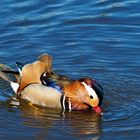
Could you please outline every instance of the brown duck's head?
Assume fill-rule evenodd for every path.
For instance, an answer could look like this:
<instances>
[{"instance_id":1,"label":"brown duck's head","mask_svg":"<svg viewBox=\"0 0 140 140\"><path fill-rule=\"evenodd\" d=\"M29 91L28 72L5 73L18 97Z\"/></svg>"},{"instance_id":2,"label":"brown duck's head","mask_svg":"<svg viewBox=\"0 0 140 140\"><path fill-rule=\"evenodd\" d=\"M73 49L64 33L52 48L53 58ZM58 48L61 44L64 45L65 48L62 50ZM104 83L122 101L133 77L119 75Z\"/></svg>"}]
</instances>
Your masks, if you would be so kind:
<instances>
[{"instance_id":1,"label":"brown duck's head","mask_svg":"<svg viewBox=\"0 0 140 140\"><path fill-rule=\"evenodd\" d=\"M71 103L71 108L74 110L85 110L91 108L97 113L101 114L102 113L101 106L103 98L103 90L102 88L96 81L89 78L84 78L79 80L78 80L69 85L64 87L64 92L66 96L69 100Z\"/></svg>"}]
</instances>

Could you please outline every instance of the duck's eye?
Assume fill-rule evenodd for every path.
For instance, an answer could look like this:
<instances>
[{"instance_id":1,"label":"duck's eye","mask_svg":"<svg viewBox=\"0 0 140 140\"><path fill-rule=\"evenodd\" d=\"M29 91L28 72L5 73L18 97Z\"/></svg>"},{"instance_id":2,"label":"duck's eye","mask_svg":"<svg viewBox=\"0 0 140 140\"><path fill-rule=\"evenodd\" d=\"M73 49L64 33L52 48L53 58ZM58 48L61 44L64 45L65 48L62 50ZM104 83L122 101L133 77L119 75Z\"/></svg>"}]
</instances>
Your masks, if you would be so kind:
<instances>
[{"instance_id":1,"label":"duck's eye","mask_svg":"<svg viewBox=\"0 0 140 140\"><path fill-rule=\"evenodd\" d=\"M90 99L93 99L93 97L94 96L90 95Z\"/></svg>"}]
</instances>

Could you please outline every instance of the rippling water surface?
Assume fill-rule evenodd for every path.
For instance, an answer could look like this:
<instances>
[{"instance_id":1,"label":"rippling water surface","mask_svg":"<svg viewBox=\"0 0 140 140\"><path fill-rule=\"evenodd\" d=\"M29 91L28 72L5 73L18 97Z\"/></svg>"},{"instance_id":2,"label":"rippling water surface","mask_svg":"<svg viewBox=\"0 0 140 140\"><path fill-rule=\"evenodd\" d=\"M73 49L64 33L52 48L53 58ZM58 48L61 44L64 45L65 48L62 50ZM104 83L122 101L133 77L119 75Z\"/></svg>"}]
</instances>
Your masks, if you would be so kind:
<instances>
[{"instance_id":1,"label":"rippling water surface","mask_svg":"<svg viewBox=\"0 0 140 140\"><path fill-rule=\"evenodd\" d=\"M90 112L83 113L79 112L62 113L61 110L39 108L35 109L24 103L20 103L13 97L13 93L8 84L5 84L2 80L0 83L0 139L41 139L82 139L92 140L101 139L130 139L134 138L139 139L140 135L140 61L140 7L139 0L119 0L115 1L111 0L100 0L94 1L88 0L84 1L80 0L75 1L73 0L60 1L56 0L51 1L27 0L5 0L0 2L0 63L7 64L13 68L15 68L15 62L20 61L25 64L34 61L41 53L48 53L53 56L53 69L61 74L67 75L73 78L79 78L83 76L89 76L94 78L102 84L105 94L103 106L104 110L104 116L99 116Z\"/></svg>"}]
</instances>

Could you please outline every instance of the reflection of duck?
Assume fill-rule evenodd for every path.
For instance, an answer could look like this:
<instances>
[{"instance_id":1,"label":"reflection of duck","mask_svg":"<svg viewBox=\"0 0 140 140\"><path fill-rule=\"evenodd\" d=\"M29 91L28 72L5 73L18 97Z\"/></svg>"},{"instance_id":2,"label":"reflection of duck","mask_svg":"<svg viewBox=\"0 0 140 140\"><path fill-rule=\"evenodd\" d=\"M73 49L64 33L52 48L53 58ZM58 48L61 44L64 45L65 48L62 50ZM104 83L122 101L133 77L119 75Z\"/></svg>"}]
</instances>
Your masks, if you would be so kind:
<instances>
[{"instance_id":1,"label":"reflection of duck","mask_svg":"<svg viewBox=\"0 0 140 140\"><path fill-rule=\"evenodd\" d=\"M81 114L80 112L74 111L70 112L66 111L65 113L62 113L61 109L53 109L53 110L50 108L38 107L35 109L27 103L25 102L21 102L20 106L17 107L21 110L22 120L22 125L29 127L41 128L41 131L40 131L36 133L36 137L38 137L41 139L45 139L49 138L48 135L48 133L52 133L51 134L51 136L53 135L52 132L56 131L55 132L57 137L57 134L64 134L63 136L64 138L64 135L73 138L77 138L82 137L82 139L89 136L96 139L97 138L98 140L98 135L100 135L102 131L102 116L94 114L93 112L89 111L87 111ZM50 132L50 129L53 130Z\"/></svg>"},{"instance_id":2,"label":"reflection of duck","mask_svg":"<svg viewBox=\"0 0 140 140\"><path fill-rule=\"evenodd\" d=\"M23 104L19 106L21 110L24 118L24 125L31 127L38 127L43 128L45 129L44 134L42 131L40 135L45 138L47 134L46 134L49 128L56 129L58 128L58 132L65 133L65 135L72 135L76 137L80 135L86 136L90 135L93 137L97 138L97 135L102 133L102 117L93 113L89 111L82 113L74 111L75 112L68 112L62 113L61 110L56 109L54 110L53 110L49 108L45 109L46 108L38 108L37 110L26 104ZM62 125L61 126L61 127L58 126Z\"/></svg>"},{"instance_id":3,"label":"reflection of duck","mask_svg":"<svg viewBox=\"0 0 140 140\"><path fill-rule=\"evenodd\" d=\"M19 69L19 72L14 71L5 65L1 64L0 67L0 76L4 79L10 82L11 86L17 95L18 98L24 99L30 101L31 103L52 108L61 108L69 110L85 110L93 108L97 113L101 113L101 106L103 98L103 90L102 88L96 81L89 78L84 78L77 80L73 80L65 76L59 75L55 73L52 69L52 60L50 56L46 54L40 56L36 62L22 66L22 64L18 62L17 64Z\"/></svg>"}]
</instances>

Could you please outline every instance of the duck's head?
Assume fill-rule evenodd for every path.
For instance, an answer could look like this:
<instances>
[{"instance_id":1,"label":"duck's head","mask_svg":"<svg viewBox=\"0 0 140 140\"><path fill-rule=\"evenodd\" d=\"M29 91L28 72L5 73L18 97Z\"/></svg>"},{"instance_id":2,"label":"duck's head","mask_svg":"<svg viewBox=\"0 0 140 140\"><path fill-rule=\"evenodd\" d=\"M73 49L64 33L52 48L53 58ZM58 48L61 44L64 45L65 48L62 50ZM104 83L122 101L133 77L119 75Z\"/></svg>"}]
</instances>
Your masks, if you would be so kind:
<instances>
[{"instance_id":1,"label":"duck's head","mask_svg":"<svg viewBox=\"0 0 140 140\"><path fill-rule=\"evenodd\" d=\"M65 87L64 88L64 92L67 98L71 104L71 108L74 110L80 110L93 109L96 113L100 114L102 113L101 104L102 106L103 94L104 94L101 85L96 82L96 81L89 78L82 78L84 79L80 79Z\"/></svg>"}]
</instances>

